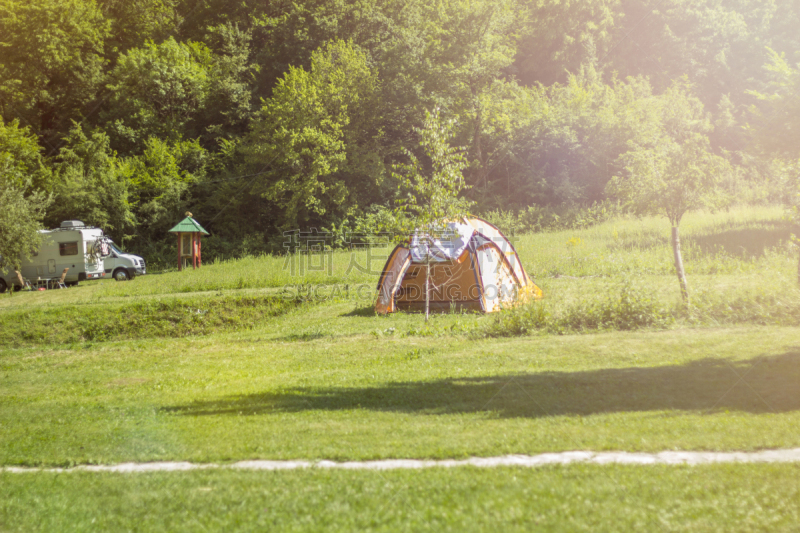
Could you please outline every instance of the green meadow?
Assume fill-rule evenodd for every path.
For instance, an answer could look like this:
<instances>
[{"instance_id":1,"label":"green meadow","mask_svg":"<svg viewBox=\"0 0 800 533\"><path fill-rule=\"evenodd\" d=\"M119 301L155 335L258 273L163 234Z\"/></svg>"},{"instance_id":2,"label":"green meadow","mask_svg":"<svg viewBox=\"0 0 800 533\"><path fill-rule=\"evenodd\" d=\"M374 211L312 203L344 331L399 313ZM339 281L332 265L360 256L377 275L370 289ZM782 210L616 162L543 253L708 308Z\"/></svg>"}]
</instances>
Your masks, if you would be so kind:
<instances>
[{"instance_id":1,"label":"green meadow","mask_svg":"<svg viewBox=\"0 0 800 533\"><path fill-rule=\"evenodd\" d=\"M792 228L779 208L748 208L687 215L681 229L693 305L683 306L672 265L668 223L660 219L616 219L592 227L513 237L524 266L546 294L542 301L492 315L454 313L434 316L428 325L419 314L374 315L371 305L382 261L375 250L287 258L307 265L293 273L286 257L261 256L204 265L199 271L157 272L122 283L106 280L63 290L0 295L0 466L60 466L157 461L230 462L248 459L366 460L388 458L456 458L580 450L657 451L672 450L746 451L800 447L800 296L797 285L797 251L791 243ZM149 529L140 523L144 508L153 522L174 530L220 529L245 524L251 529L316 530L532 529L615 530L791 530L796 522L799 506L795 466L625 467L588 465L527 470L438 470L419 472L210 472L143 474L0 474L0 531ZM390 500L399 491L403 505Z\"/></svg>"}]
</instances>

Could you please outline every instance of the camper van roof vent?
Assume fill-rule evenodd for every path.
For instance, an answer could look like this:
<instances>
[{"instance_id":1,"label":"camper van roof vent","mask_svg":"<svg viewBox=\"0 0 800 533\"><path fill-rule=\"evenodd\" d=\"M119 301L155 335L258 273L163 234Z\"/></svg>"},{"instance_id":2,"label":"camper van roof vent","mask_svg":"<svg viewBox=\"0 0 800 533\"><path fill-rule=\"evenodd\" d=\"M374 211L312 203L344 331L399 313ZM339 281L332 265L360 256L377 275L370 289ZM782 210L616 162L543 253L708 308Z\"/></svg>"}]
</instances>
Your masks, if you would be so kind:
<instances>
[{"instance_id":1,"label":"camper van roof vent","mask_svg":"<svg viewBox=\"0 0 800 533\"><path fill-rule=\"evenodd\" d=\"M63 228L72 228L85 227L85 225L82 221L74 220L70 220L68 221L64 221L62 222L60 227Z\"/></svg>"}]
</instances>

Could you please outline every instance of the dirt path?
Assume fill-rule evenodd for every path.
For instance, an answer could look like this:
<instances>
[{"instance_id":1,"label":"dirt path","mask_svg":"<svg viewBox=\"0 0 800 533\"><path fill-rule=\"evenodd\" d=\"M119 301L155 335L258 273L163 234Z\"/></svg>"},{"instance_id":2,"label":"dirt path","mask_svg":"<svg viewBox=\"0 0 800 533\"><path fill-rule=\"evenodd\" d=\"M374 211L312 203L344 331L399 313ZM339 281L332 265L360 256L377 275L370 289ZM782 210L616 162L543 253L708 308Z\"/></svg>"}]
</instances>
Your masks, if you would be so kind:
<instances>
[{"instance_id":1,"label":"dirt path","mask_svg":"<svg viewBox=\"0 0 800 533\"><path fill-rule=\"evenodd\" d=\"M230 464L209 464L181 462L127 463L112 465L87 465L65 468L2 467L0 472L7 473L52 472L103 472L126 473L183 471L209 469L273 470L289 470L313 468L321 469L384 470L436 468L448 468L468 466L483 468L502 467L536 467L548 465L567 465L577 463L600 464L655 465L696 465L720 463L800 463L800 448L794 449L753 452L661 452L656 454L620 452L568 452L543 454L532 456L516 455L458 460L425 460L399 459L347 462L317 461L274 461L262 460L242 461Z\"/></svg>"}]
</instances>

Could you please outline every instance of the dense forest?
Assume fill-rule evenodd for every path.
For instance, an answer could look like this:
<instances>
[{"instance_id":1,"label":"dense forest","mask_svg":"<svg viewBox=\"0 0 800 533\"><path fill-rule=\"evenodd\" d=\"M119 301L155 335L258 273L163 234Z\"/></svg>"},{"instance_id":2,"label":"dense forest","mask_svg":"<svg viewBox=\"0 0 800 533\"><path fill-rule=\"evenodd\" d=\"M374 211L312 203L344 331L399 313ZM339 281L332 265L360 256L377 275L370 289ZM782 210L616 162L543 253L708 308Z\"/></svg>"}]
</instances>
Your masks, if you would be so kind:
<instances>
[{"instance_id":1,"label":"dense forest","mask_svg":"<svg viewBox=\"0 0 800 533\"><path fill-rule=\"evenodd\" d=\"M282 250L283 231L313 227L336 231L374 231L400 194L392 168L418 147L419 126L432 109L455 124L454 146L463 147L467 193L477 212L529 229L568 219L571 213L604 213L619 208L619 179L636 172L668 144L697 158L719 159L718 203L796 201L800 137L800 0L275 0L0 0L0 211L5 211L5 229L28 220L51 228L64 219L78 219L104 228L119 243L150 258L173 256L167 230L189 210L213 235L204 248L208 257Z\"/></svg>"}]
</instances>

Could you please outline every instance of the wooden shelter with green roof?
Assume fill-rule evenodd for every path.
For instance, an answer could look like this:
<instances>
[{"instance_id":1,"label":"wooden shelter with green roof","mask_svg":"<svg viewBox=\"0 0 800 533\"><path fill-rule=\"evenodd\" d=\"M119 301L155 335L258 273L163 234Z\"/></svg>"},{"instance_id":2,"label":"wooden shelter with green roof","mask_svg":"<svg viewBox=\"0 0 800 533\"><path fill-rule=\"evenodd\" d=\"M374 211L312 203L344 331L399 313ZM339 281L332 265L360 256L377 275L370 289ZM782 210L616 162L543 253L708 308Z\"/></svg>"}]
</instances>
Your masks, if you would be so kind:
<instances>
[{"instance_id":1,"label":"wooden shelter with green roof","mask_svg":"<svg viewBox=\"0 0 800 533\"><path fill-rule=\"evenodd\" d=\"M186 217L168 232L177 233L178 245L178 267L179 271L191 261L193 269L201 267L201 241L202 235L210 235L192 216L192 213L187 212Z\"/></svg>"}]
</instances>

